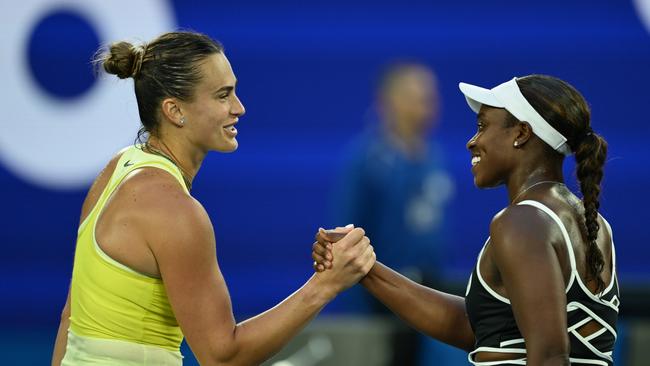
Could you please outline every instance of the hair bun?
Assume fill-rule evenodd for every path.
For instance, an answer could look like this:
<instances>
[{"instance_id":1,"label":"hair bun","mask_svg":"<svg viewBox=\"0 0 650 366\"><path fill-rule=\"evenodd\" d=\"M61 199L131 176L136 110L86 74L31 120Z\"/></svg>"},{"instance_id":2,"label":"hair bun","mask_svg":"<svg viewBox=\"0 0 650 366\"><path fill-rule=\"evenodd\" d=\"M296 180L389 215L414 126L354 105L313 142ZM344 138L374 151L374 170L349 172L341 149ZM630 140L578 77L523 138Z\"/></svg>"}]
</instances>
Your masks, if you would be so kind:
<instances>
[{"instance_id":1,"label":"hair bun","mask_svg":"<svg viewBox=\"0 0 650 366\"><path fill-rule=\"evenodd\" d=\"M136 77L139 73L144 56L145 51L145 47L137 47L128 42L121 42L113 43L110 47L108 51L104 56L102 63L104 69L107 73L117 75L121 80L129 77Z\"/></svg>"}]
</instances>

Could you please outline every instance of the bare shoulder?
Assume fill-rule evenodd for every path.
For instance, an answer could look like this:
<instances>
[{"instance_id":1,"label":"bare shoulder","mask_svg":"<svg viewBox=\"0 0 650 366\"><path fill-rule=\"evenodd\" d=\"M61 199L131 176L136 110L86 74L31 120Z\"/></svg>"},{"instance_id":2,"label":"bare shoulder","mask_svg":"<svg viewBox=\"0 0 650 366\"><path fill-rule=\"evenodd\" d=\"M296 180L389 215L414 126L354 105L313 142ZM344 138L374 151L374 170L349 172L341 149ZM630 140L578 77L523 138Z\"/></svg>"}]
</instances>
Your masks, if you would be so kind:
<instances>
[{"instance_id":1,"label":"bare shoulder","mask_svg":"<svg viewBox=\"0 0 650 366\"><path fill-rule=\"evenodd\" d=\"M136 217L150 245L154 251L163 242L173 241L179 243L213 242L213 229L207 212L197 200L185 192L181 185L172 175L165 171L157 168L148 167L137 170L128 175L121 187L123 197L129 199L131 207L137 212ZM204 240L197 240L200 236Z\"/></svg>"},{"instance_id":2,"label":"bare shoulder","mask_svg":"<svg viewBox=\"0 0 650 366\"><path fill-rule=\"evenodd\" d=\"M524 253L530 250L532 246L546 245L554 242L561 238L558 234L555 223L552 218L542 211L535 207L526 205L516 205L508 207L497 214L493 219L490 225L490 235L493 248L496 252L504 251L509 253L518 252Z\"/></svg>"}]
</instances>

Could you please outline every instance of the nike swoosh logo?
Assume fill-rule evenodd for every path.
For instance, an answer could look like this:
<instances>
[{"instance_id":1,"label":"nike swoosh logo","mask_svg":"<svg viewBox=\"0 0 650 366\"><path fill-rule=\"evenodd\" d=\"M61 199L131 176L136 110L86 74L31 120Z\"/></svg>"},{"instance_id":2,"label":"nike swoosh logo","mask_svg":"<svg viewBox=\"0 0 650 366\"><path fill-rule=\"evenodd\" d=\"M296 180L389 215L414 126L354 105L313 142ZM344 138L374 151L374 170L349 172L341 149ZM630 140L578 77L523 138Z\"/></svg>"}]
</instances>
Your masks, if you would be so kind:
<instances>
[{"instance_id":1,"label":"nike swoosh logo","mask_svg":"<svg viewBox=\"0 0 650 366\"><path fill-rule=\"evenodd\" d=\"M134 165L134 163L131 163L130 160L127 160L124 164L123 166L126 167Z\"/></svg>"}]
</instances>

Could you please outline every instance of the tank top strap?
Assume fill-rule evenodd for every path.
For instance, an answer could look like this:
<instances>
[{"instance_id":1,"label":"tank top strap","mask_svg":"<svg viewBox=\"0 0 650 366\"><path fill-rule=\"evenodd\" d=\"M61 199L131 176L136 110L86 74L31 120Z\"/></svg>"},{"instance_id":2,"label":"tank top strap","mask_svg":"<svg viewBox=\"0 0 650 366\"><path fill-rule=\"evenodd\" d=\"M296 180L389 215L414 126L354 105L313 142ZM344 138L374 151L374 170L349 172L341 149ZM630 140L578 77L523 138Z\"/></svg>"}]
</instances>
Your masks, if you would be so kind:
<instances>
[{"instance_id":1,"label":"tank top strap","mask_svg":"<svg viewBox=\"0 0 650 366\"><path fill-rule=\"evenodd\" d=\"M610 237L612 245L611 247L612 273L614 276L616 272L616 255L614 242L613 237L613 232L611 226L607 220L601 215L600 216L601 218L605 224L606 229Z\"/></svg>"},{"instance_id":2,"label":"tank top strap","mask_svg":"<svg viewBox=\"0 0 650 366\"><path fill-rule=\"evenodd\" d=\"M120 157L107 184L93 208L79 227L78 231L79 233L88 225L89 221L96 217L116 189L126 176L137 169L147 167L153 167L161 169L171 174L179 183L187 194L189 194L188 188L178 167L166 158L158 155L148 153L143 151L141 145L134 145L125 148L119 151Z\"/></svg>"},{"instance_id":3,"label":"tank top strap","mask_svg":"<svg viewBox=\"0 0 650 366\"><path fill-rule=\"evenodd\" d=\"M519 205L527 205L535 207L544 212L550 217L554 220L560 229L564 239L567 249L570 261L571 270L572 274L568 289L573 281L574 274L577 274L577 268L575 256L570 238L565 226L557 214L549 208L549 207L538 201L532 200L524 200L516 204Z\"/></svg>"},{"instance_id":4,"label":"tank top strap","mask_svg":"<svg viewBox=\"0 0 650 366\"><path fill-rule=\"evenodd\" d=\"M609 285L604 289L602 293L605 294L609 292L616 282L618 288L617 279L616 256L615 243L614 245L613 232L611 226L607 220L601 215L600 216L605 224L606 229L609 234L611 242L611 250L612 272L612 279Z\"/></svg>"},{"instance_id":5,"label":"tank top strap","mask_svg":"<svg viewBox=\"0 0 650 366\"><path fill-rule=\"evenodd\" d=\"M118 162L110 182L111 190L121 183L124 178L134 170L145 167L155 167L166 171L176 178L176 179L183 188L186 193L190 193L189 192L179 168L171 161L164 157L143 151L141 145L133 145L122 150L122 154Z\"/></svg>"}]
</instances>

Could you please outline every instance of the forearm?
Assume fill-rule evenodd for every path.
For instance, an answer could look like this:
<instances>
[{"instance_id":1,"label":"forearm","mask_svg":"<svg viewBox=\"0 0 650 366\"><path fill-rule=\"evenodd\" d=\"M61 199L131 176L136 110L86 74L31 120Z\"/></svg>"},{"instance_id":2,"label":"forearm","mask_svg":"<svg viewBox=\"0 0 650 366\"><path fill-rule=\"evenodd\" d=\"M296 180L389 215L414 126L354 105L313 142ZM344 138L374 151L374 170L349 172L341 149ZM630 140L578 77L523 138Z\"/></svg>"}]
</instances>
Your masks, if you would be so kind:
<instances>
[{"instance_id":1,"label":"forearm","mask_svg":"<svg viewBox=\"0 0 650 366\"><path fill-rule=\"evenodd\" d=\"M59 366L65 354L67 343L68 328L70 323L69 319L69 315L65 314L62 318L58 330L53 351L51 363L52 366Z\"/></svg>"},{"instance_id":2,"label":"forearm","mask_svg":"<svg viewBox=\"0 0 650 366\"><path fill-rule=\"evenodd\" d=\"M235 351L231 359L224 363L230 365L257 365L271 357L276 353L304 328L336 294L332 291L324 290L318 283L317 275L313 275L305 285L274 307L261 314L240 323L235 327L232 340L235 344Z\"/></svg>"},{"instance_id":3,"label":"forearm","mask_svg":"<svg viewBox=\"0 0 650 366\"><path fill-rule=\"evenodd\" d=\"M466 315L464 299L461 297L434 290L418 284L412 281L378 262L361 282L368 291L407 323L422 332L445 343L468 351L474 348L474 335Z\"/></svg>"}]
</instances>

